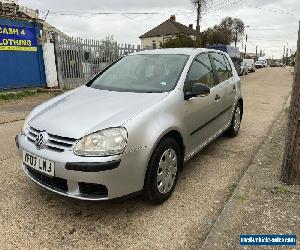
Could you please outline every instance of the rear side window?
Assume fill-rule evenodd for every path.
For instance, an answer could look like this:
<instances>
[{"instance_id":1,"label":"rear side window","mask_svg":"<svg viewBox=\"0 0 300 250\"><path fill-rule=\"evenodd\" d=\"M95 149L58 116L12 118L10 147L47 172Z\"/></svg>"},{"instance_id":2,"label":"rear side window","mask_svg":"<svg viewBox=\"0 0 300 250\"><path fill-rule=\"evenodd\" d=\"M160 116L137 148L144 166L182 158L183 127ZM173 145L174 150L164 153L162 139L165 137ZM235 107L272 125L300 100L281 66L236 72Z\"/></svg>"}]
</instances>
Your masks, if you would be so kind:
<instances>
[{"instance_id":1,"label":"rear side window","mask_svg":"<svg viewBox=\"0 0 300 250\"><path fill-rule=\"evenodd\" d=\"M208 54L203 53L196 57L193 62L190 68L187 78L187 82L189 86L193 84L194 83L201 83L209 87L210 88L214 87L214 77L213 70L210 59Z\"/></svg>"},{"instance_id":2,"label":"rear side window","mask_svg":"<svg viewBox=\"0 0 300 250\"><path fill-rule=\"evenodd\" d=\"M226 81L228 78L229 80L229 75L226 64L225 60L223 55L218 53L212 53L212 58L216 68L216 72L218 77L219 83Z\"/></svg>"},{"instance_id":3,"label":"rear side window","mask_svg":"<svg viewBox=\"0 0 300 250\"><path fill-rule=\"evenodd\" d=\"M229 77L230 79L233 75L232 68L228 58L224 55L223 55L225 59L226 64L228 71Z\"/></svg>"}]
</instances>

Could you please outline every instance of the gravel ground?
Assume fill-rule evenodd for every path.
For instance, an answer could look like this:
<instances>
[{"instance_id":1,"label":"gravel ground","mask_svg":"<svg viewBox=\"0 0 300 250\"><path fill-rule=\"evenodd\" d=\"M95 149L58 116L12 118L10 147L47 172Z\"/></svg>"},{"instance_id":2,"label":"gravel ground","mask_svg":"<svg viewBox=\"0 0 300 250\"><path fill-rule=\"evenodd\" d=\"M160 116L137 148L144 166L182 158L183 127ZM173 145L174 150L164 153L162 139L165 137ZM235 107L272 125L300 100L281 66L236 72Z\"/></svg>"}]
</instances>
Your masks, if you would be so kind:
<instances>
[{"instance_id":1,"label":"gravel ground","mask_svg":"<svg viewBox=\"0 0 300 250\"><path fill-rule=\"evenodd\" d=\"M239 234L297 234L298 246L290 249L300 249L300 186L287 186L280 182L281 170L287 125L287 111L285 110L279 117L278 121L273 127L260 149L235 191L232 197L218 219L204 244L203 249L261 249L261 247L239 247ZM286 247L274 247L273 245L272 249L286 249Z\"/></svg>"},{"instance_id":2,"label":"gravel ground","mask_svg":"<svg viewBox=\"0 0 300 250\"><path fill-rule=\"evenodd\" d=\"M238 183L277 116L290 93L292 81L292 75L284 68L266 68L244 77L242 83L245 102L245 114L239 137L232 139L221 137L187 163L180 177L178 185L171 199L160 206L153 206L137 198L120 202L86 202L69 199L48 192L37 186L25 177L20 167L20 160L14 144L14 136L21 128L23 122L13 122L0 125L0 173L2 177L0 181L0 246L5 249L13 248L34 249L40 248L55 249L87 248L108 249L122 248L127 249L187 249L201 246L218 217L229 197L233 187ZM3 111L10 105L0 106L1 119L9 121L14 120L14 112L25 114L27 110L21 105L12 106L11 111L6 111L6 117L2 118ZM32 108L39 100L34 100L33 105L28 105Z\"/></svg>"}]
</instances>

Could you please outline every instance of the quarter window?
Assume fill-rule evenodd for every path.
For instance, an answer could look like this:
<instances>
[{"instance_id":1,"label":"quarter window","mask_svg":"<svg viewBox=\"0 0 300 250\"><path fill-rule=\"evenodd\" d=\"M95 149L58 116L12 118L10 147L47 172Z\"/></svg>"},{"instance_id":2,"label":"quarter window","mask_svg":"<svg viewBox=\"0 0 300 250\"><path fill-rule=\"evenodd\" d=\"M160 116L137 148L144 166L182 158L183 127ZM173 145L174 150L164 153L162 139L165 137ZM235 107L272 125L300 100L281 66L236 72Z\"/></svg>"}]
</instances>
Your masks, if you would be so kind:
<instances>
[{"instance_id":1,"label":"quarter window","mask_svg":"<svg viewBox=\"0 0 300 250\"><path fill-rule=\"evenodd\" d=\"M189 86L195 83L201 83L211 88L214 86L214 76L212 67L210 59L208 55L209 54L201 54L195 58L190 68L187 78L187 82Z\"/></svg>"},{"instance_id":2,"label":"quarter window","mask_svg":"<svg viewBox=\"0 0 300 250\"><path fill-rule=\"evenodd\" d=\"M228 78L229 80L229 75L226 64L225 60L222 54L216 53L212 53L213 62L214 62L216 68L216 72L218 76L219 83L226 81Z\"/></svg>"}]
</instances>

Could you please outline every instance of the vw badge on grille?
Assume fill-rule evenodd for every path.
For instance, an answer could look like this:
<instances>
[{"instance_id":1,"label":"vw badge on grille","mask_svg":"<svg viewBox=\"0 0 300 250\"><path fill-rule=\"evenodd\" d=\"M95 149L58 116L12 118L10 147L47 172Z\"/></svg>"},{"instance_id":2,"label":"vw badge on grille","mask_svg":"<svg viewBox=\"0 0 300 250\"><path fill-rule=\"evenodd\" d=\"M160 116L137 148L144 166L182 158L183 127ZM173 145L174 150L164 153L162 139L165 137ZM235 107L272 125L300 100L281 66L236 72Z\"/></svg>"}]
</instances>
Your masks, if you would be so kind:
<instances>
[{"instance_id":1,"label":"vw badge on grille","mask_svg":"<svg viewBox=\"0 0 300 250\"><path fill-rule=\"evenodd\" d=\"M36 136L35 144L38 150L43 149L45 148L49 138L48 134L44 131L44 132L39 133L37 137Z\"/></svg>"}]
</instances>

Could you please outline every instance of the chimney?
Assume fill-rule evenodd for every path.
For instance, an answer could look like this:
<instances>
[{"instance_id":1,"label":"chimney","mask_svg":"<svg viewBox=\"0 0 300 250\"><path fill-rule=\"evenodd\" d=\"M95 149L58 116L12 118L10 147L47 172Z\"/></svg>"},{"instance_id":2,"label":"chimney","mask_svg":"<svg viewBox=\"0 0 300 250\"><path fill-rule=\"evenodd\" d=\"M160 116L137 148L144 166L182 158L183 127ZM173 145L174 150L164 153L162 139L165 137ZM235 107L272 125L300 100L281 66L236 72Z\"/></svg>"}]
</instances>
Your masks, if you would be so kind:
<instances>
[{"instance_id":1,"label":"chimney","mask_svg":"<svg viewBox=\"0 0 300 250\"><path fill-rule=\"evenodd\" d=\"M176 16L175 15L171 15L170 20L174 21L175 23L176 21Z\"/></svg>"},{"instance_id":2,"label":"chimney","mask_svg":"<svg viewBox=\"0 0 300 250\"><path fill-rule=\"evenodd\" d=\"M189 24L189 28L193 29L193 24Z\"/></svg>"}]
</instances>

